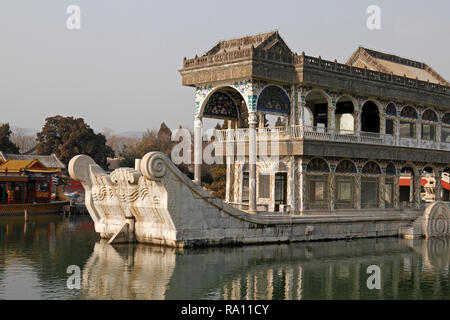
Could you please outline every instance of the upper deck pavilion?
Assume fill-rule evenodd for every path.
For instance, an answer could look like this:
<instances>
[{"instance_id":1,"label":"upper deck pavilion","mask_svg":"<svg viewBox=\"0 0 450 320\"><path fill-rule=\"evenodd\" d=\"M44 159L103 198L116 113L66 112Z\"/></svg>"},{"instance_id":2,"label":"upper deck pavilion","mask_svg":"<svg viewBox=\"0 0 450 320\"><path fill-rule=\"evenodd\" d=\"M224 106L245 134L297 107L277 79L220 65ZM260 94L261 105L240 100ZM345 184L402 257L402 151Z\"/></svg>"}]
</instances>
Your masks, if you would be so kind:
<instances>
[{"instance_id":1,"label":"upper deck pavilion","mask_svg":"<svg viewBox=\"0 0 450 320\"><path fill-rule=\"evenodd\" d=\"M358 157L373 158L382 153L391 160L429 161L432 157L438 163L450 163L450 84L427 64L361 47L357 49L345 64L292 52L277 31L219 42L202 56L184 60L181 71L182 85L196 87L194 133L195 181L199 182L200 172L203 117L227 120L227 130L216 130L217 146L215 155L224 155L224 142L245 141L250 164L250 189L255 182L258 141L270 139L281 141L279 151L281 155L347 156L349 152ZM275 115L283 118L284 126L271 128L265 126L266 115ZM250 207L254 209L256 200L250 198ZM249 191L254 199L254 190Z\"/></svg>"},{"instance_id":2,"label":"upper deck pavilion","mask_svg":"<svg viewBox=\"0 0 450 320\"><path fill-rule=\"evenodd\" d=\"M278 139L308 139L341 142L424 148L438 150L450 150L450 100L449 83L426 63L416 61L362 47L358 48L345 64L292 52L277 31L219 42L202 56L184 60L181 72L183 85L197 87L196 101L197 107L196 118L208 117L234 121L233 132L217 131L218 141L248 140L247 116L254 111L258 114L260 125L258 139L266 137L268 133L276 133ZM286 117L284 128L262 128L263 119L267 113Z\"/></svg>"}]
</instances>

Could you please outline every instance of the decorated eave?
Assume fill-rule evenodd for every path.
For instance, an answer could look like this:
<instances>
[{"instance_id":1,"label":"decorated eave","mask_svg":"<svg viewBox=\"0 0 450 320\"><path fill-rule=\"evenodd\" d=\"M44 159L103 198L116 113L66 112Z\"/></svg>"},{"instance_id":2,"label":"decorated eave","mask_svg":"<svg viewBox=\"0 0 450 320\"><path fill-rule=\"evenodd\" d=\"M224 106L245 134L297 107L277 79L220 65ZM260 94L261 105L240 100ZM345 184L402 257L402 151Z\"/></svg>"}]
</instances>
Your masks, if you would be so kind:
<instances>
[{"instance_id":1,"label":"decorated eave","mask_svg":"<svg viewBox=\"0 0 450 320\"><path fill-rule=\"evenodd\" d=\"M0 164L0 175L22 175L28 173L50 174L54 174L59 172L62 170L55 168L48 168L42 164L39 160L35 159L33 160L9 160L5 161Z\"/></svg>"},{"instance_id":2,"label":"decorated eave","mask_svg":"<svg viewBox=\"0 0 450 320\"><path fill-rule=\"evenodd\" d=\"M294 66L294 54L279 35L278 30L264 34L260 34L231 40L221 41L206 53L202 56L189 59L185 58L183 62L183 67L180 71L182 78L182 84L186 86L195 86L202 83L234 79L247 78L277 81L287 83L296 83L296 74Z\"/></svg>"},{"instance_id":3,"label":"decorated eave","mask_svg":"<svg viewBox=\"0 0 450 320\"><path fill-rule=\"evenodd\" d=\"M291 51L277 31L271 33L263 34L220 42L202 56L189 59L185 58L180 72L182 76L182 84L186 86L195 86L222 81L226 81L249 78L271 82L277 82L288 85L296 84L313 85L331 89L403 100L425 105L436 105L450 110L450 88L447 81L440 76L426 64L398 57L399 62L423 69L439 81L434 82L421 80L417 77L409 77L404 74L396 74L385 69L380 69L354 66L349 63L345 64L327 60L317 57L307 56L304 52L299 55ZM360 47L349 61L355 58L361 50ZM386 55L387 59L397 56ZM365 51L374 54L375 51L366 50Z\"/></svg>"}]
</instances>

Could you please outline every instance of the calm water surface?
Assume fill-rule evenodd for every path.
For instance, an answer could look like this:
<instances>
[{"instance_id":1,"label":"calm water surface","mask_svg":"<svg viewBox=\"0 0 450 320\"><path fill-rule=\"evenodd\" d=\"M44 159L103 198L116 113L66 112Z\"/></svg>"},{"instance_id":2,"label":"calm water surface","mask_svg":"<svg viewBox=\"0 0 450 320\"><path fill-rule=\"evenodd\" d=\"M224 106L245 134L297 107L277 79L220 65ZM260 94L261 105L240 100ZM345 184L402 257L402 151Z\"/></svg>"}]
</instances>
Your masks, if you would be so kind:
<instances>
[{"instance_id":1,"label":"calm water surface","mask_svg":"<svg viewBox=\"0 0 450 320\"><path fill-rule=\"evenodd\" d=\"M0 299L450 299L450 239L419 240L411 241L394 238L256 246L190 250L179 251L142 245L120 245L112 247L99 240L89 217L33 216L26 225L21 217L0 217ZM371 265L379 265L381 270L381 290L369 290L366 284L368 276L367 267ZM67 289L67 267L75 264L81 268L81 289Z\"/></svg>"}]
</instances>

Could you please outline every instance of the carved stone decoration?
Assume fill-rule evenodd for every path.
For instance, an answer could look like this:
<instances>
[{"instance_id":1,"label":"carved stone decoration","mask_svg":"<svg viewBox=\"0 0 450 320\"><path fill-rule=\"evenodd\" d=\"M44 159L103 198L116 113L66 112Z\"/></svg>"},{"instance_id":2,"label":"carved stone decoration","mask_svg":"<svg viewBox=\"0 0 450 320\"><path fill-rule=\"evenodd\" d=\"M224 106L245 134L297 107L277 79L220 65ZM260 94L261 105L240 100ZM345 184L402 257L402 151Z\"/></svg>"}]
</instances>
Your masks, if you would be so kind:
<instances>
[{"instance_id":1,"label":"carved stone decoration","mask_svg":"<svg viewBox=\"0 0 450 320\"><path fill-rule=\"evenodd\" d=\"M443 202L435 202L428 206L422 218L422 232L423 236L427 238L436 237L441 237L450 236L450 210L448 206Z\"/></svg>"},{"instance_id":2,"label":"carved stone decoration","mask_svg":"<svg viewBox=\"0 0 450 320\"><path fill-rule=\"evenodd\" d=\"M163 155L159 153L148 153L141 159L141 171L144 176L148 179L158 181L166 174L167 167L166 166L164 160L161 156Z\"/></svg>"}]
</instances>

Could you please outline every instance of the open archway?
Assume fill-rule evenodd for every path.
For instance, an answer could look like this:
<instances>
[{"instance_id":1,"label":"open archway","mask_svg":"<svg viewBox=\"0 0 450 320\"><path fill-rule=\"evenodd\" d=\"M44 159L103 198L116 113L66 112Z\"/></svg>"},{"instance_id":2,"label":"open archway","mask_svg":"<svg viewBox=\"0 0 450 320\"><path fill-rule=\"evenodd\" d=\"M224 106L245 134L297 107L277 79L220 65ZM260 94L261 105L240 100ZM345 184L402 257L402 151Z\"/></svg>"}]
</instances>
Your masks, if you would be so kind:
<instances>
[{"instance_id":1,"label":"open archway","mask_svg":"<svg viewBox=\"0 0 450 320\"><path fill-rule=\"evenodd\" d=\"M321 91L317 91L313 90L313 91L309 93L306 97L306 107L311 111L312 117L312 125L318 128L318 130L325 130L328 126L328 98L325 93Z\"/></svg>"},{"instance_id":2,"label":"open archway","mask_svg":"<svg viewBox=\"0 0 450 320\"><path fill-rule=\"evenodd\" d=\"M399 199L401 203L413 203L414 201L414 176L415 176L413 167L408 166L404 166L406 167L401 168L400 172L399 185L399 193L400 199Z\"/></svg>"},{"instance_id":3,"label":"open archway","mask_svg":"<svg viewBox=\"0 0 450 320\"><path fill-rule=\"evenodd\" d=\"M354 104L351 98L347 96L342 96L344 97L339 98L336 104L335 115L335 125L336 129L344 132L349 131L354 131Z\"/></svg>"},{"instance_id":4,"label":"open archway","mask_svg":"<svg viewBox=\"0 0 450 320\"><path fill-rule=\"evenodd\" d=\"M372 101L366 101L363 106L362 108L361 119L361 131L365 132L380 133L380 117L379 110L376 104Z\"/></svg>"}]
</instances>

